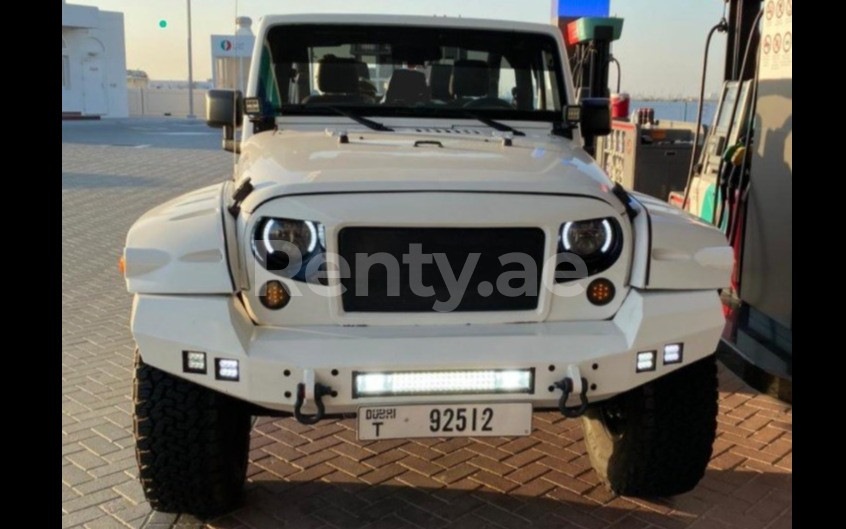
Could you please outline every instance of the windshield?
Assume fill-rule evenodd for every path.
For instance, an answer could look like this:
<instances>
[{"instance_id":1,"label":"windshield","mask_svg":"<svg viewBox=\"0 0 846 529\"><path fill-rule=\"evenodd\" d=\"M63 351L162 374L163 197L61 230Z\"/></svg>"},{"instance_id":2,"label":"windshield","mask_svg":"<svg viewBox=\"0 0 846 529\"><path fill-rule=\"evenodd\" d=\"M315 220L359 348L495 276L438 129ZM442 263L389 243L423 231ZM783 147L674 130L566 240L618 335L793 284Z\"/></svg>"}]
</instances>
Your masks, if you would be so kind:
<instances>
[{"instance_id":1,"label":"windshield","mask_svg":"<svg viewBox=\"0 0 846 529\"><path fill-rule=\"evenodd\" d=\"M265 101L265 106L283 114L327 115L340 108L372 116L466 117L470 114L486 118L560 122L566 101L556 40L548 35L503 31L397 26L307 25L279 25L268 30L260 65L258 96Z\"/></svg>"}]
</instances>

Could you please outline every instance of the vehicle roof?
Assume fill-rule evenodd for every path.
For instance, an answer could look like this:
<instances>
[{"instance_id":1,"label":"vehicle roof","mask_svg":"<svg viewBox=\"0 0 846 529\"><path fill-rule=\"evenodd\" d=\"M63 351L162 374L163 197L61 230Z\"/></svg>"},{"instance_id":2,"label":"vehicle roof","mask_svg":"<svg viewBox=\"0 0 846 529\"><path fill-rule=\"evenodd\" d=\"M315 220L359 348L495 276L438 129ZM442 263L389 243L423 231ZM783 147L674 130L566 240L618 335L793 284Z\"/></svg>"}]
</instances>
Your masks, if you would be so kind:
<instances>
[{"instance_id":1,"label":"vehicle roof","mask_svg":"<svg viewBox=\"0 0 846 529\"><path fill-rule=\"evenodd\" d=\"M536 33L545 33L557 37L561 34L557 26L550 24L533 23L504 20L482 19L458 17L436 16L392 15L366 14L315 13L310 14L272 15L265 16L260 19L260 31L269 26L284 24L329 24L362 25L386 25L440 27L478 29L503 30Z\"/></svg>"}]
</instances>

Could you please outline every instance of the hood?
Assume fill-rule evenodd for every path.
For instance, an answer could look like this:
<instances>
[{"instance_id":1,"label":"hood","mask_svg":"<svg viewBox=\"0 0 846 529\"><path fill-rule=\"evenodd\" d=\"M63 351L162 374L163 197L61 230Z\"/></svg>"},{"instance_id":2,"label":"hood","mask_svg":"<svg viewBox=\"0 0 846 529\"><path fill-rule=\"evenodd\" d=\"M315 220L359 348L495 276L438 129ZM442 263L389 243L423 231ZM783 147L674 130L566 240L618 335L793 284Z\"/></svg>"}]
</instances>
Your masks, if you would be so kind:
<instances>
[{"instance_id":1,"label":"hood","mask_svg":"<svg viewBox=\"0 0 846 529\"><path fill-rule=\"evenodd\" d=\"M349 131L347 143L342 143L337 133L293 131L267 132L254 135L243 145L238 165L239 179L249 177L255 189L241 206L246 211L251 212L260 204L277 196L347 192L422 191L496 192L581 195L599 198L622 210L621 204L611 192L612 183L591 158L567 139L548 136L514 137L510 146L503 145L503 139L468 129L453 129L448 133L438 133Z\"/></svg>"}]
</instances>

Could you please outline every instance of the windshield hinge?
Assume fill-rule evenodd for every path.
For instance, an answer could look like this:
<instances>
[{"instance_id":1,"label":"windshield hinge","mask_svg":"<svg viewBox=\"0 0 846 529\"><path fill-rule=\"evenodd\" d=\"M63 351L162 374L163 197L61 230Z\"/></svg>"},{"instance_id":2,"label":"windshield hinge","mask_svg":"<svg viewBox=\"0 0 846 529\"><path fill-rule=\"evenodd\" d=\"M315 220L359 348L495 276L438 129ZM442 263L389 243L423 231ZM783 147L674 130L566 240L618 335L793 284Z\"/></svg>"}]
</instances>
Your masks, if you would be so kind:
<instances>
[{"instance_id":1,"label":"windshield hinge","mask_svg":"<svg viewBox=\"0 0 846 529\"><path fill-rule=\"evenodd\" d=\"M333 137L337 136L339 144L349 144L349 135L347 130L338 130L326 128L325 133L329 136Z\"/></svg>"},{"instance_id":2,"label":"windshield hinge","mask_svg":"<svg viewBox=\"0 0 846 529\"><path fill-rule=\"evenodd\" d=\"M232 216L237 218L240 211L240 206L243 201L254 189L254 187L251 183L251 179L248 177L241 183L233 193L232 197L233 203L228 208L228 210Z\"/></svg>"},{"instance_id":3,"label":"windshield hinge","mask_svg":"<svg viewBox=\"0 0 846 529\"><path fill-rule=\"evenodd\" d=\"M573 139L573 129L577 127L569 123L559 121L555 121L551 131L551 135L564 137L569 139Z\"/></svg>"},{"instance_id":4,"label":"windshield hinge","mask_svg":"<svg viewBox=\"0 0 846 529\"><path fill-rule=\"evenodd\" d=\"M244 112L248 117L249 121L253 124L253 132L257 134L264 131L277 129L276 121L272 114L261 99L256 97L249 97L244 99Z\"/></svg>"},{"instance_id":5,"label":"windshield hinge","mask_svg":"<svg viewBox=\"0 0 846 529\"><path fill-rule=\"evenodd\" d=\"M630 219L634 219L638 215L639 211L632 205L634 198L630 196L623 186L618 181L612 189L612 193L622 202Z\"/></svg>"}]
</instances>

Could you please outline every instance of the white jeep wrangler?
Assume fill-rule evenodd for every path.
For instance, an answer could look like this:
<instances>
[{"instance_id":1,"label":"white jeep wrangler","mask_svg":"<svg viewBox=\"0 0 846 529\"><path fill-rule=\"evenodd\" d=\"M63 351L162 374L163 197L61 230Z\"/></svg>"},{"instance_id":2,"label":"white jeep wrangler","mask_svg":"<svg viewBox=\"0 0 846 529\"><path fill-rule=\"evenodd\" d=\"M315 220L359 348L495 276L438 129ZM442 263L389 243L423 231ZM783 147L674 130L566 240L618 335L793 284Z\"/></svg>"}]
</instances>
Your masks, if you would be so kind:
<instances>
[{"instance_id":1,"label":"white jeep wrangler","mask_svg":"<svg viewBox=\"0 0 846 529\"><path fill-rule=\"evenodd\" d=\"M576 101L561 32L552 25L431 17L303 15L266 17L260 22L246 93L210 91L206 119L226 132L225 147L240 151L233 180L188 193L145 213L129 231L123 256L127 289L134 294L131 329L138 346L134 391L137 455L144 491L154 509L210 515L232 508L244 484L252 415L291 415L306 425L343 414L356 414L360 440L431 437L530 436L533 410L558 409L567 417L583 416L586 444L595 470L614 492L633 495L671 495L692 489L705 472L715 434L717 403L715 348L724 323L718 292L729 280L733 254L722 233L671 206L615 187L582 148L584 137L609 132L608 101Z\"/></svg>"}]
</instances>

